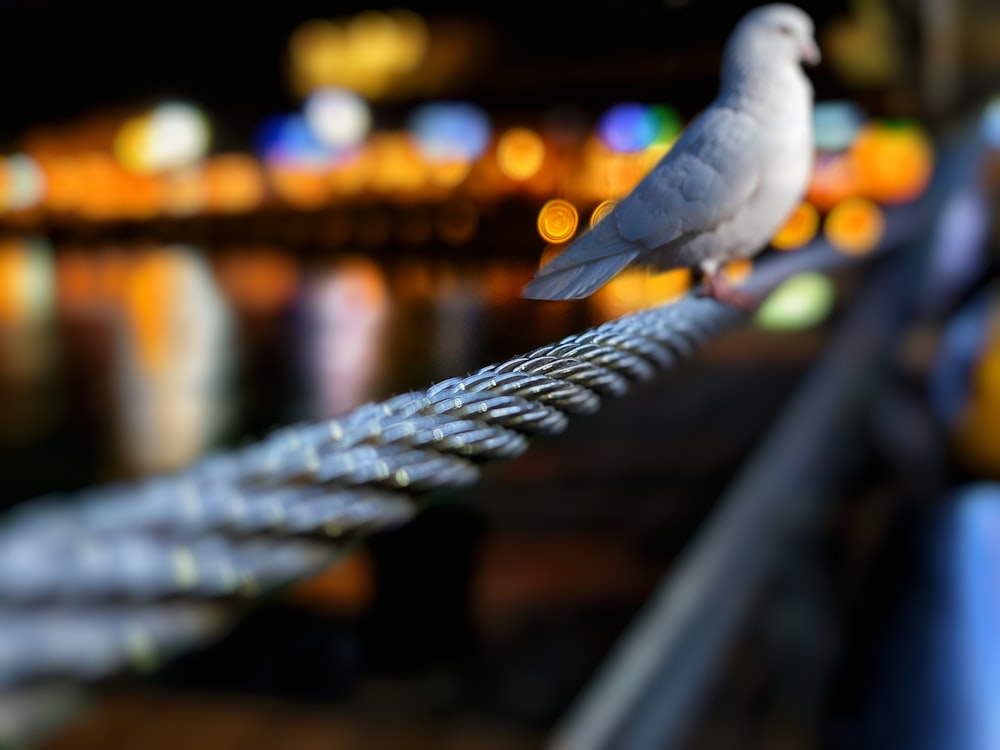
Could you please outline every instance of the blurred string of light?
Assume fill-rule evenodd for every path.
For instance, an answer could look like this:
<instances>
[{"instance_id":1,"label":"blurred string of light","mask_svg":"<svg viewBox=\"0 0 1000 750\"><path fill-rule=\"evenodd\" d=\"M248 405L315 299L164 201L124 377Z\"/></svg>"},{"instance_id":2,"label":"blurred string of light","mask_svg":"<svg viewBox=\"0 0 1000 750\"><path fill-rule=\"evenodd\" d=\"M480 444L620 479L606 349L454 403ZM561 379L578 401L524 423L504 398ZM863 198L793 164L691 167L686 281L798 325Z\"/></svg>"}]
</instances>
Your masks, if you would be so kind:
<instances>
[{"instance_id":1,"label":"blurred string of light","mask_svg":"<svg viewBox=\"0 0 1000 750\"><path fill-rule=\"evenodd\" d=\"M658 160L681 131L681 120L671 108L628 103L609 108L593 130L577 115L546 118L544 134L519 125L494 136L488 115L473 103L432 101L410 110L406 130L371 132L372 110L357 92L326 86L308 96L300 112L270 118L260 129L257 140L259 160L247 154L205 154L211 132L205 115L187 105L169 101L110 129L107 118L83 134L49 132L25 138L34 150L0 159L0 209L6 213L30 213L36 222L52 214L69 215L90 221L249 213L267 204L311 211L377 194L394 201L423 200L434 204L458 195L476 202L523 190L537 199L557 194L574 205L598 204L590 223L634 186ZM906 202L923 192L933 168L933 154L927 134L913 121L865 121L858 107L842 101L816 105L818 156L806 201L774 237L774 247L788 250L806 244L830 211L848 199L865 198L878 204ZM837 243L855 252L876 223L838 218L830 222L838 239L859 231L857 240ZM857 215L857 203L849 203L845 214Z\"/></svg>"}]
</instances>

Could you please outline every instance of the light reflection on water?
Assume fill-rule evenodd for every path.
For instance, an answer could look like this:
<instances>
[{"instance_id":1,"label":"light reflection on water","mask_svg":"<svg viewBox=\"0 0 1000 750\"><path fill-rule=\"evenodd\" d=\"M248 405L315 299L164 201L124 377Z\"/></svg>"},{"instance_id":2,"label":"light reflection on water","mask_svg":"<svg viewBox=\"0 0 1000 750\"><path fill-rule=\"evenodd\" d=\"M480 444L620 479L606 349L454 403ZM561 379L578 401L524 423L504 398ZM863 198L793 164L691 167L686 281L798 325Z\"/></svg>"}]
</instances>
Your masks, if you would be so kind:
<instances>
[{"instance_id":1,"label":"light reflection on water","mask_svg":"<svg viewBox=\"0 0 1000 750\"><path fill-rule=\"evenodd\" d=\"M0 451L11 459L0 464L0 484L16 499L120 476L166 471L184 466L210 448L240 444L289 421L335 416L363 403L454 376L528 350L604 320L607 310L597 303L540 303L521 300L520 291L535 269L529 263L491 260L467 265L409 257L382 263L356 254L318 255L286 252L276 247L222 247L206 250L188 245L54 246L37 238L16 238L0 247Z\"/></svg>"}]
</instances>

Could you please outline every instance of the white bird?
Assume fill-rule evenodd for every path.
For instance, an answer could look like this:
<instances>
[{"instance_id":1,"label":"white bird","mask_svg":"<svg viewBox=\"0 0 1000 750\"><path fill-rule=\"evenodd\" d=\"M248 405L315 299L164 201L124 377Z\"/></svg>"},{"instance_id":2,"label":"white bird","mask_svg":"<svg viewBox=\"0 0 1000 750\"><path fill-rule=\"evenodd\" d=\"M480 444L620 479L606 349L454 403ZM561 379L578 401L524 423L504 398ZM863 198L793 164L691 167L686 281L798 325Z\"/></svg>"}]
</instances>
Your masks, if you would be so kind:
<instances>
[{"instance_id":1,"label":"white bird","mask_svg":"<svg viewBox=\"0 0 1000 750\"><path fill-rule=\"evenodd\" d=\"M539 271L523 292L525 297L536 299L575 299L588 296L631 263L660 270L682 267L699 268L705 276L705 295L742 307L754 307L757 301L729 287L721 271L728 261L755 256L789 217L805 194L813 165L813 89L800 63L818 64L820 57L812 20L803 10L788 4L772 4L753 9L738 22L724 48L719 93L709 107L698 116L656 166L602 221Z\"/></svg>"}]
</instances>

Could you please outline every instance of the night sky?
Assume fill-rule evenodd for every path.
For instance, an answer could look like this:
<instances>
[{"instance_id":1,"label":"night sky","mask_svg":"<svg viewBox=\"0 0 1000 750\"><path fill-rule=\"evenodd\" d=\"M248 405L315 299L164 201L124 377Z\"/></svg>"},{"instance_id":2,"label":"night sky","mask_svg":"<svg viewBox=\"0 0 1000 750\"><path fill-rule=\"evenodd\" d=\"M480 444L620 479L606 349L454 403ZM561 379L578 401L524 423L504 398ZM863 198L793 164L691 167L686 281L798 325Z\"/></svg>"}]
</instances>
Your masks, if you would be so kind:
<instances>
[{"instance_id":1,"label":"night sky","mask_svg":"<svg viewBox=\"0 0 1000 750\"><path fill-rule=\"evenodd\" d=\"M102 107L171 97L196 101L213 115L228 118L237 132L271 114L293 109L297 103L285 80L282 64L290 32L308 18L334 18L370 8L392 8L402 4L387 5L288 0L261 6L179 0L172 2L80 2L76 0L4 0L0 2L0 70L5 71L0 136L8 144L31 125L64 122ZM603 16L580 5L577 10L551 9L540 15L538 3L417 3L404 6L429 18L452 16L477 18L493 31L497 45L476 76L448 95L472 98L491 109L540 109L549 104L572 102L596 106L629 98L647 98L662 85L665 101L676 96L679 106L699 107L712 96L720 44L737 18L756 2L719 2L708 0L632 0L610 4L617 12ZM845 9L843 0L803 3L819 22Z\"/></svg>"}]
</instances>

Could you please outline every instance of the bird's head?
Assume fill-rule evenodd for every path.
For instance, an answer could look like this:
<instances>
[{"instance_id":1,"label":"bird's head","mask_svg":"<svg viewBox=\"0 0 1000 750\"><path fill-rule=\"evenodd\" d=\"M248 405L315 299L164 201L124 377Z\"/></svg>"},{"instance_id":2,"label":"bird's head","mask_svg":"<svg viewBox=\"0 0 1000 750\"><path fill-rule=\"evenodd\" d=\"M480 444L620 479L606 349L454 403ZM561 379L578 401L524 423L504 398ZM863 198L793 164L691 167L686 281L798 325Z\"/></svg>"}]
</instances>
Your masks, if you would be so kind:
<instances>
[{"instance_id":1,"label":"bird's head","mask_svg":"<svg viewBox=\"0 0 1000 750\"><path fill-rule=\"evenodd\" d=\"M761 6L751 11L740 20L727 43L726 56L740 58L745 61L778 60L815 65L820 62L821 55L814 37L814 24L809 15L796 6L779 3Z\"/></svg>"}]
</instances>

